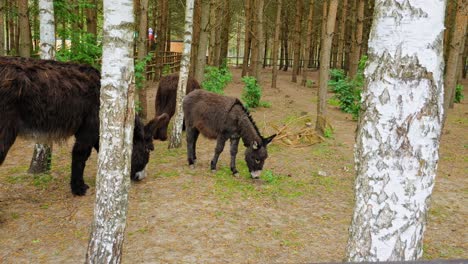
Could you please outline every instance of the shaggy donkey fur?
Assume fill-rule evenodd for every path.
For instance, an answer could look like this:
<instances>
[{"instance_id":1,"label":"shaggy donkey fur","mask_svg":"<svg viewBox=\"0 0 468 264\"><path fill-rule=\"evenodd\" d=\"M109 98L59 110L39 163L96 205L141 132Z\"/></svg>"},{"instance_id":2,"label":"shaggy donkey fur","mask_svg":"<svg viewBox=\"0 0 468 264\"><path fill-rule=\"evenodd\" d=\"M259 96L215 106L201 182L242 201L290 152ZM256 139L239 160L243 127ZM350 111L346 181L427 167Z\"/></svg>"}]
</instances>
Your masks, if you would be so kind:
<instances>
[{"instance_id":1,"label":"shaggy donkey fur","mask_svg":"<svg viewBox=\"0 0 468 264\"><path fill-rule=\"evenodd\" d=\"M179 73L165 76L160 80L155 100L155 109L156 117L164 113L168 114L170 119L175 113L176 99L178 82L179 80ZM159 139L164 142L167 138L167 125L162 125L157 131L155 135L154 139ZM193 90L200 89L199 83L193 78L189 77L187 84L186 93L187 94L193 91Z\"/></svg>"},{"instance_id":2,"label":"shaggy donkey fur","mask_svg":"<svg viewBox=\"0 0 468 264\"><path fill-rule=\"evenodd\" d=\"M268 156L267 151L267 146L276 135L271 136L267 138L263 138L249 113L238 99L220 95L202 90L196 90L187 95L184 99L183 104L184 114L186 122L187 148L188 162L190 166L193 166L196 160L196 142L200 133L210 139L217 139L217 143L214 156L211 162L211 169L215 170L220 153L223 151L226 140L230 138L231 146L230 152L231 156L230 168L233 174L237 176L236 162L239 140L241 137L246 147L245 156L246 162L252 177L257 178L259 177L265 161Z\"/></svg>"},{"instance_id":3,"label":"shaggy donkey fur","mask_svg":"<svg viewBox=\"0 0 468 264\"><path fill-rule=\"evenodd\" d=\"M84 195L89 186L84 183L83 176L84 167L93 147L98 151L99 143L99 136L100 72L91 66L47 60L40 60L11 57L0 57L0 165L2 164L10 148L13 144L17 136L22 136L45 140L56 141L65 140L74 134L75 140L72 152L71 190L74 195ZM142 179L144 169L149 159L149 152L154 149L152 142L153 134L158 127L169 122L166 114L153 119L146 127L137 116L135 122L131 174L133 181Z\"/></svg>"}]
</instances>

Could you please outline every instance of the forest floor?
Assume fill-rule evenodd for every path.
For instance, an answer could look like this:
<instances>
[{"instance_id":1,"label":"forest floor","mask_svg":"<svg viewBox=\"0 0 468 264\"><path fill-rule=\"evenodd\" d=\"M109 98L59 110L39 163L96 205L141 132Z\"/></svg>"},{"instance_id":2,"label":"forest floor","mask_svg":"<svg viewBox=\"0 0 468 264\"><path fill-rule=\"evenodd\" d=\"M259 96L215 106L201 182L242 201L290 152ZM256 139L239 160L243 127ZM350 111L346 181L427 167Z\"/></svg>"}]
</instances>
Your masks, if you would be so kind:
<instances>
[{"instance_id":1,"label":"forest floor","mask_svg":"<svg viewBox=\"0 0 468 264\"><path fill-rule=\"evenodd\" d=\"M291 263L343 261L354 202L354 173L353 150L356 122L347 114L341 113L336 106L329 105L328 111L334 131L324 142L312 145L289 146L279 139L269 145L264 177L260 180L250 180L244 160L242 145L237 158L241 176L235 179L229 171L229 145L222 154L216 174L209 171L209 163L216 143L201 137L197 148L198 163L195 169L187 167L185 143L181 149L167 150L167 142L155 142L156 148L151 157L147 178L138 183L132 183L123 258L123 263ZM91 187L85 197L73 197L69 185L72 139L54 147L51 175L33 176L26 174L35 143L18 138L0 169L0 263L82 263L85 257L93 213L95 196L96 152L89 158L85 172L85 180ZM424 240L424 259L468 258L468 241L467 236L468 202L468 98L450 110L441 143L439 168ZM307 128L306 123L315 124L317 86L303 87L291 82L290 72L279 72L278 90L271 89L271 70L264 70L262 75L263 101L271 102L271 108L261 108L251 112L264 137L276 133L274 127L289 126L284 130L292 133ZM234 80L226 89L225 94L240 97L243 86L238 69L232 69ZM150 108L154 105L155 84L149 91ZM312 78L317 84L318 72L311 72Z\"/></svg>"}]
</instances>

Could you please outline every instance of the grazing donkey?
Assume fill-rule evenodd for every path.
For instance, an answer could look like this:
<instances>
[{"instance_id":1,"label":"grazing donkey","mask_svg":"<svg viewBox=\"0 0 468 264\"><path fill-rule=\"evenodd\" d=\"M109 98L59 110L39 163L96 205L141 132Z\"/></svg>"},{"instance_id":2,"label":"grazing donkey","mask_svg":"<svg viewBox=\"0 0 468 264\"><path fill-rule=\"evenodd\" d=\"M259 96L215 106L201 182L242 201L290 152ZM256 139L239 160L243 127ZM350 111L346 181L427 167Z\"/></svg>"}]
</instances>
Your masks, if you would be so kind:
<instances>
[{"instance_id":1,"label":"grazing donkey","mask_svg":"<svg viewBox=\"0 0 468 264\"><path fill-rule=\"evenodd\" d=\"M93 146L97 151L99 147L99 116L100 94L100 72L91 66L47 60L38 60L32 59L0 56L0 165L2 164L10 148L13 144L17 136L22 136L51 141L61 141L75 135L75 141L72 152L71 190L74 195L85 195L88 188L83 179L83 173L86 162L91 153ZM131 172L131 180L141 180L145 175L144 170L149 159L149 154L154 148L152 140L153 134L157 128L169 121L168 114L163 114L153 119L145 127L139 117L135 118Z\"/></svg>"},{"instance_id":2,"label":"grazing donkey","mask_svg":"<svg viewBox=\"0 0 468 264\"><path fill-rule=\"evenodd\" d=\"M226 140L230 138L231 146L230 152L231 156L231 161L230 165L232 173L237 176L238 172L236 168L236 157L238 150L239 140L241 137L246 147L245 159L252 178L258 178L260 174L267 156L267 145L272 141L276 134L267 138L263 138L249 113L238 99L220 95L202 90L196 90L187 95L184 99L183 103L183 107L186 124L188 164L193 167L196 160L196 143L199 133L210 139L217 139L217 143L214 156L211 162L211 169L216 171L216 166L220 153L223 151Z\"/></svg>"},{"instance_id":3,"label":"grazing donkey","mask_svg":"<svg viewBox=\"0 0 468 264\"><path fill-rule=\"evenodd\" d=\"M177 90L179 78L179 73L173 74L162 77L159 84L155 100L155 111L156 117L164 113L167 113L170 120L175 113L176 100ZM156 132L154 138L163 141L167 140L167 131L168 123L160 127ZM193 91L193 90L200 89L200 84L193 78L189 77L187 82L186 93L187 94Z\"/></svg>"}]
</instances>

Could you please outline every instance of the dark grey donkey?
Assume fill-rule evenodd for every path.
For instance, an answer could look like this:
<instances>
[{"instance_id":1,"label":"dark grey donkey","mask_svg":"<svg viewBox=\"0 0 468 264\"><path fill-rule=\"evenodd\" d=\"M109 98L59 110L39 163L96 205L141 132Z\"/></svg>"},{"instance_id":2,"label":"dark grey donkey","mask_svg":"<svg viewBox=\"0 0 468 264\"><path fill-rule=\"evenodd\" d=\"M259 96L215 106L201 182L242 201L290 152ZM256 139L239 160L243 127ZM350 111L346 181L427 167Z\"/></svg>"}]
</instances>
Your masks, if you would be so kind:
<instances>
[{"instance_id":1,"label":"dark grey donkey","mask_svg":"<svg viewBox=\"0 0 468 264\"><path fill-rule=\"evenodd\" d=\"M238 150L239 139L242 138L246 148L245 155L245 159L252 178L259 178L265 161L268 156L267 151L267 146L276 135L273 135L267 138L263 138L249 113L238 99L231 97L223 96L202 90L196 90L184 97L183 107L186 124L187 146L188 163L192 168L196 160L196 142L200 133L210 139L217 139L217 143L214 156L211 162L211 169L216 171L216 166L219 156L223 150L226 141L230 139L231 147L230 151L231 157L231 161L230 165L232 173L237 176L238 172L236 168L236 157Z\"/></svg>"}]
</instances>

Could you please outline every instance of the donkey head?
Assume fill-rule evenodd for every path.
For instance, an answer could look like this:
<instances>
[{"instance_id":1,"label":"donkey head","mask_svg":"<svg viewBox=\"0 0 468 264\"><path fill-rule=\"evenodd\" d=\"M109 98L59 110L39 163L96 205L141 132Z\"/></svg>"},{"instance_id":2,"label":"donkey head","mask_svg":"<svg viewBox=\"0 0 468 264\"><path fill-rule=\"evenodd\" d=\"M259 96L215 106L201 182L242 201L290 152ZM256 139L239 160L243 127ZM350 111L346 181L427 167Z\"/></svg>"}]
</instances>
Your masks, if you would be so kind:
<instances>
[{"instance_id":1,"label":"donkey head","mask_svg":"<svg viewBox=\"0 0 468 264\"><path fill-rule=\"evenodd\" d=\"M265 160L268 156L267 150L267 146L273 139L276 135L276 134L266 138L262 138L260 142L254 141L251 145L246 148L245 155L245 160L250 173L251 173L252 178L259 178L264 165Z\"/></svg>"},{"instance_id":2,"label":"donkey head","mask_svg":"<svg viewBox=\"0 0 468 264\"><path fill-rule=\"evenodd\" d=\"M140 119L141 118L136 117L135 122L134 134L133 143L132 162L131 167L131 180L141 180L146 177L145 168L149 160L149 156L150 152L154 150L153 139L154 134L159 127L166 125L169 121L169 117L166 113L152 119L145 127Z\"/></svg>"}]
</instances>

